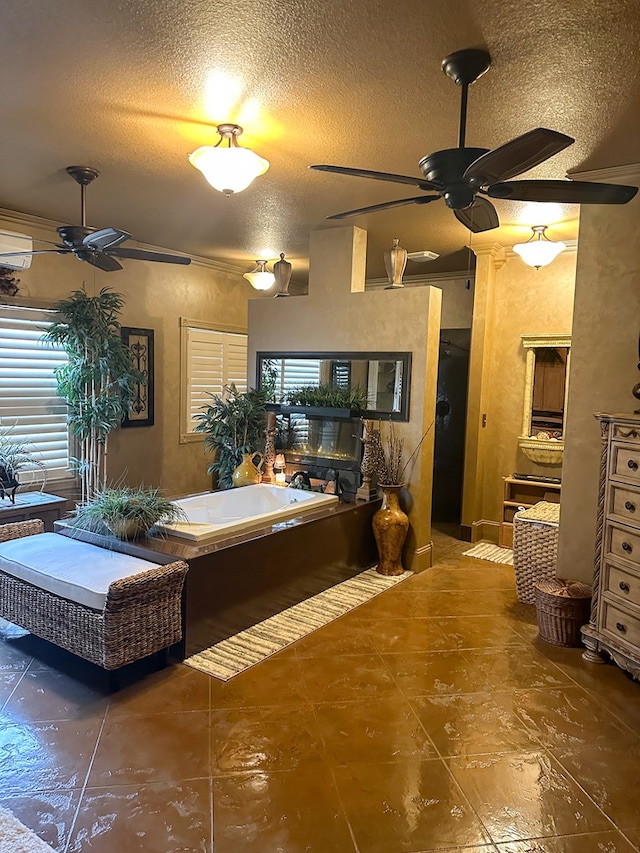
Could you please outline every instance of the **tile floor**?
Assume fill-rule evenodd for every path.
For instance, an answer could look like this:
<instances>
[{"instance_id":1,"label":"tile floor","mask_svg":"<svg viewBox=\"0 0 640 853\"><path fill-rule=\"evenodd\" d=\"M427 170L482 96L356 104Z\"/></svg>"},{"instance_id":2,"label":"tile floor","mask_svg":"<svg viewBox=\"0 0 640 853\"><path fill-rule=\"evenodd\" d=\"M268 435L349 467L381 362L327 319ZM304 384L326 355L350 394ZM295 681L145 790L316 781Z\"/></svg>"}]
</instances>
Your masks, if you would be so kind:
<instances>
[{"instance_id":1,"label":"tile floor","mask_svg":"<svg viewBox=\"0 0 640 853\"><path fill-rule=\"evenodd\" d=\"M534 607L517 604L511 568L460 556L467 545L435 530L437 564L225 685L180 664L133 681L111 697L94 669L4 622L0 628L0 801L60 853L179 853L203 851L219 853L404 853L465 848L466 853L627 853L640 850L640 687L615 667L584 664L578 650L551 646L536 639Z\"/></svg>"}]
</instances>

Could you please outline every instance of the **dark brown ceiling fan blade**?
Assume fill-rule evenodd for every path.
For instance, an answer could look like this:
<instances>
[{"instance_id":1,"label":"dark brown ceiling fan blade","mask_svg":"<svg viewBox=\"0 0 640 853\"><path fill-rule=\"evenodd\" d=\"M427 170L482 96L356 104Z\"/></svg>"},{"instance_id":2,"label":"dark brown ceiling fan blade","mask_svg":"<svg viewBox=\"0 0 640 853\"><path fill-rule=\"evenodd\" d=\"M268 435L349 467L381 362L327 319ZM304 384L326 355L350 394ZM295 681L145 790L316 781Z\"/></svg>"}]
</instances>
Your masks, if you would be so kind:
<instances>
[{"instance_id":1,"label":"dark brown ceiling fan blade","mask_svg":"<svg viewBox=\"0 0 640 853\"><path fill-rule=\"evenodd\" d=\"M432 195L428 196L423 196L405 199L395 200L348 211L327 217L328 220L341 219L366 213L374 212L390 208L414 203L417 204L425 204L439 199L440 195Z\"/></svg>"},{"instance_id":2,"label":"dark brown ceiling fan blade","mask_svg":"<svg viewBox=\"0 0 640 853\"><path fill-rule=\"evenodd\" d=\"M527 201L585 204L623 204L629 202L636 194L639 188L630 186L590 182L583 182L567 180L526 180L494 184L487 189L488 195L494 198Z\"/></svg>"},{"instance_id":3,"label":"dark brown ceiling fan blade","mask_svg":"<svg viewBox=\"0 0 640 853\"><path fill-rule=\"evenodd\" d=\"M536 128L511 140L481 156L468 167L463 175L465 179L474 178L479 180L481 186L486 186L507 180L525 172L546 160L565 148L574 143L574 139L562 133L544 128Z\"/></svg>"},{"instance_id":4,"label":"dark brown ceiling fan blade","mask_svg":"<svg viewBox=\"0 0 640 853\"><path fill-rule=\"evenodd\" d=\"M497 213L493 205L487 200L480 197L476 197L472 205L464 209L456 209L453 211L456 218L468 229L474 233L478 233L494 229L499 226L499 221Z\"/></svg>"},{"instance_id":5,"label":"dark brown ceiling fan blade","mask_svg":"<svg viewBox=\"0 0 640 853\"><path fill-rule=\"evenodd\" d=\"M82 240L83 245L103 251L106 249L114 248L132 237L130 233L114 228L104 228L86 235Z\"/></svg>"},{"instance_id":6,"label":"dark brown ceiling fan blade","mask_svg":"<svg viewBox=\"0 0 640 853\"><path fill-rule=\"evenodd\" d=\"M189 257L167 254L135 249L121 248L107 249L105 253L111 257L117 257L175 264L186 265L191 264L191 258Z\"/></svg>"},{"instance_id":7,"label":"dark brown ceiling fan blade","mask_svg":"<svg viewBox=\"0 0 640 853\"><path fill-rule=\"evenodd\" d=\"M401 183L419 187L420 189L429 190L439 190L438 186L430 182L420 178L375 171L338 166L324 165L310 165L310 169L340 174L367 178L395 183Z\"/></svg>"},{"instance_id":8,"label":"dark brown ceiling fan blade","mask_svg":"<svg viewBox=\"0 0 640 853\"><path fill-rule=\"evenodd\" d=\"M80 260L86 261L92 265L106 272L116 271L122 269L122 265L120 263L103 252L88 249L75 253Z\"/></svg>"}]
</instances>

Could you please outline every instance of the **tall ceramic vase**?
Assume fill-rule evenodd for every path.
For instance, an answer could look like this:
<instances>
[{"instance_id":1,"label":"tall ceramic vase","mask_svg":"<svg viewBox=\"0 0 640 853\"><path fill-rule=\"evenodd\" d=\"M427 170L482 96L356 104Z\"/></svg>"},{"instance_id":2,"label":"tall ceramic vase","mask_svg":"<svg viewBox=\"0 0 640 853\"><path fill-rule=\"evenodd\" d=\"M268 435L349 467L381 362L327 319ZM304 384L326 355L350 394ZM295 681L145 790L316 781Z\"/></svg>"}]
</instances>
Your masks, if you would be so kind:
<instances>
[{"instance_id":1,"label":"tall ceramic vase","mask_svg":"<svg viewBox=\"0 0 640 853\"><path fill-rule=\"evenodd\" d=\"M379 562L377 572L384 575L401 575L404 570L401 559L403 546L407 535L409 524L408 516L401 508L399 502L399 494L403 485L379 485L383 493L383 505L373 516L372 525L379 556Z\"/></svg>"},{"instance_id":2,"label":"tall ceramic vase","mask_svg":"<svg viewBox=\"0 0 640 853\"><path fill-rule=\"evenodd\" d=\"M399 246L399 239L394 237L392 248L384 252L384 260L389 282L385 289L395 289L404 287L402 280L407 261L407 250Z\"/></svg>"},{"instance_id":3,"label":"tall ceramic vase","mask_svg":"<svg viewBox=\"0 0 640 853\"><path fill-rule=\"evenodd\" d=\"M289 296L288 290L292 272L292 267L291 263L285 260L285 254L280 252L280 260L273 265L273 272L275 277L276 287L275 297L284 297Z\"/></svg>"}]
</instances>

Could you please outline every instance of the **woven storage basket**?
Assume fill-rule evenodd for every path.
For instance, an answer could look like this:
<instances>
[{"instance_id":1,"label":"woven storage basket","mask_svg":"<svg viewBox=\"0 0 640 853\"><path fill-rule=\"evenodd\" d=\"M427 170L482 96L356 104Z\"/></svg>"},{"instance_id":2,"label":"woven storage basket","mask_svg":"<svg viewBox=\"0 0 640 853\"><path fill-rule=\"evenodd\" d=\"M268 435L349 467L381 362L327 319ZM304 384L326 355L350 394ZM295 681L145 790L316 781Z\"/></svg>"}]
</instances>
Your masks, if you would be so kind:
<instances>
[{"instance_id":1,"label":"woven storage basket","mask_svg":"<svg viewBox=\"0 0 640 853\"><path fill-rule=\"evenodd\" d=\"M538 581L535 585L535 591L539 637L546 642L561 646L576 647L581 645L581 627L589 621L592 590L590 586L577 581L555 578Z\"/></svg>"},{"instance_id":2,"label":"woven storage basket","mask_svg":"<svg viewBox=\"0 0 640 853\"><path fill-rule=\"evenodd\" d=\"M513 550L515 579L518 598L521 603L535 604L535 585L538 580L554 576L557 555L558 529L560 504L541 501L529 509L518 511L514 516L514 539Z\"/></svg>"}]
</instances>

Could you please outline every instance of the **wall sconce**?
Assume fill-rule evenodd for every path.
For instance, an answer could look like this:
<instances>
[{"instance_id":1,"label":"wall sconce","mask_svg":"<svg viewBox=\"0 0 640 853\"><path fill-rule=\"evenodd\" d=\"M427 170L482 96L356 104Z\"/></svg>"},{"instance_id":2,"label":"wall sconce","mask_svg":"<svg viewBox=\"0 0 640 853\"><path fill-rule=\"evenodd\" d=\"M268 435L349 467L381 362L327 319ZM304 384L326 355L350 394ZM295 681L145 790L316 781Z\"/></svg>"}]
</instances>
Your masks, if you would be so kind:
<instances>
[{"instance_id":1,"label":"wall sconce","mask_svg":"<svg viewBox=\"0 0 640 853\"><path fill-rule=\"evenodd\" d=\"M276 485L285 486L286 484L286 476L285 469L286 463L284 455L280 453L276 455L274 464L275 478Z\"/></svg>"},{"instance_id":2,"label":"wall sconce","mask_svg":"<svg viewBox=\"0 0 640 853\"><path fill-rule=\"evenodd\" d=\"M251 284L253 288L259 291L265 291L270 289L275 283L275 274L266 269L267 260L255 260L256 266L252 271L243 274L243 277Z\"/></svg>"},{"instance_id":3,"label":"wall sconce","mask_svg":"<svg viewBox=\"0 0 640 853\"><path fill-rule=\"evenodd\" d=\"M217 190L229 196L247 188L255 178L265 173L269 167L269 162L248 148L243 148L238 145L237 138L244 131L239 125L228 123L218 125L217 130L221 138L215 146L202 146L188 156L189 162L202 172L208 182ZM228 142L227 146L221 145L224 141Z\"/></svg>"},{"instance_id":4,"label":"wall sconce","mask_svg":"<svg viewBox=\"0 0 640 853\"><path fill-rule=\"evenodd\" d=\"M538 269L551 263L560 253L566 249L566 244L560 241L556 242L549 240L545 233L547 226L543 225L532 226L533 235L526 243L517 244L513 246L513 251L520 256L525 263Z\"/></svg>"}]
</instances>

